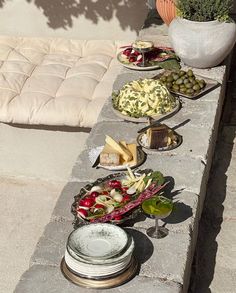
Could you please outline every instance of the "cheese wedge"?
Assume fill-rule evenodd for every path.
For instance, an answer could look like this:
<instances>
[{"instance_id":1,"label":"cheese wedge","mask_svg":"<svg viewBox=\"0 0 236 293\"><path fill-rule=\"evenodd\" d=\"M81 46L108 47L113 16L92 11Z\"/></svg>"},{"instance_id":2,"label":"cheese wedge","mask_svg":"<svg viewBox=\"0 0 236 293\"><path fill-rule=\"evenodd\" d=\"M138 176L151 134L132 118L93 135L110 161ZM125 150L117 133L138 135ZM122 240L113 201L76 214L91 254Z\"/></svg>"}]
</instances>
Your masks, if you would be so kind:
<instances>
[{"instance_id":1,"label":"cheese wedge","mask_svg":"<svg viewBox=\"0 0 236 293\"><path fill-rule=\"evenodd\" d=\"M117 166L121 164L121 155L108 144L105 144L105 145L101 153L100 154L100 158L99 160L101 165L106 166Z\"/></svg>"},{"instance_id":2,"label":"cheese wedge","mask_svg":"<svg viewBox=\"0 0 236 293\"><path fill-rule=\"evenodd\" d=\"M128 148L126 141L119 141L119 144L122 144L127 150Z\"/></svg>"},{"instance_id":3,"label":"cheese wedge","mask_svg":"<svg viewBox=\"0 0 236 293\"><path fill-rule=\"evenodd\" d=\"M127 149L120 143L118 143L113 139L109 136L107 134L105 141L108 145L109 145L116 151L121 155L122 159L126 162L131 161L133 157L131 152Z\"/></svg>"},{"instance_id":4,"label":"cheese wedge","mask_svg":"<svg viewBox=\"0 0 236 293\"><path fill-rule=\"evenodd\" d=\"M135 144L127 144L128 149L132 154L133 158L132 159L129 163L131 165L137 165L137 145Z\"/></svg>"}]
</instances>

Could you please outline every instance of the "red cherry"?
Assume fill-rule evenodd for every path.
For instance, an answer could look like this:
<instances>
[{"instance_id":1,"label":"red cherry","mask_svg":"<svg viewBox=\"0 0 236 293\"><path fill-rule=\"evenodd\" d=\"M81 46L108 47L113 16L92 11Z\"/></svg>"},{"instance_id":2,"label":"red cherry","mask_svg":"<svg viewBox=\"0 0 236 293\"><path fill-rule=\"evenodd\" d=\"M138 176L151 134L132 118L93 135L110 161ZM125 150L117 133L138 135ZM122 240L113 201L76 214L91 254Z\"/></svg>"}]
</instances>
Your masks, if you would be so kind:
<instances>
[{"instance_id":1,"label":"red cherry","mask_svg":"<svg viewBox=\"0 0 236 293\"><path fill-rule=\"evenodd\" d=\"M88 216L88 212L84 209L81 208L77 210L78 215L84 218L86 218Z\"/></svg>"},{"instance_id":2,"label":"red cherry","mask_svg":"<svg viewBox=\"0 0 236 293\"><path fill-rule=\"evenodd\" d=\"M100 194L98 192L94 191L90 193L90 196L94 198L95 198Z\"/></svg>"}]
</instances>

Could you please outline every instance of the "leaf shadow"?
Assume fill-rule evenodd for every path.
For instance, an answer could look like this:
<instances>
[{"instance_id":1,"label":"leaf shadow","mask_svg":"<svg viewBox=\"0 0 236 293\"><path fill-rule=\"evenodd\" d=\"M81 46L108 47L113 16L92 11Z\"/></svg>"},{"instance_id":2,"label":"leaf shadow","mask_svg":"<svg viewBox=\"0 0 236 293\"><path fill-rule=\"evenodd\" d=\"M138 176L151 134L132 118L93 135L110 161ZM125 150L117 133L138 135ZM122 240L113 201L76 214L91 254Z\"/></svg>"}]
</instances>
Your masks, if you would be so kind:
<instances>
[{"instance_id":1,"label":"leaf shadow","mask_svg":"<svg viewBox=\"0 0 236 293\"><path fill-rule=\"evenodd\" d=\"M73 22L75 18L83 17L89 20L93 23L97 24L101 18L105 21L110 21L114 17L116 17L122 30L124 31L129 28L132 31L138 32L140 30L145 18L146 18L148 11L145 1L129 0L104 1L72 0L60 0L56 1L40 0L25 0L29 3L34 3L43 13L47 17L48 21L47 22L48 26L54 29L62 28L66 29L73 27ZM0 0L0 8L5 4L5 0ZM140 27L137 23L137 19L140 19Z\"/></svg>"}]
</instances>

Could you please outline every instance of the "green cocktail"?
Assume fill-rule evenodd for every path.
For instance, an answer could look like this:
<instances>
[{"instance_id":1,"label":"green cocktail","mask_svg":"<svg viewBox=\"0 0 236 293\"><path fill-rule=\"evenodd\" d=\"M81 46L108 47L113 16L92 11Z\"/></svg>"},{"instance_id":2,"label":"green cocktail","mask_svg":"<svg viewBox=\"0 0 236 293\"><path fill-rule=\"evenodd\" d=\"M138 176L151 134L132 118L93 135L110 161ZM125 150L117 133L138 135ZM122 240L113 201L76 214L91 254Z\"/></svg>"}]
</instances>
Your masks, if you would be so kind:
<instances>
[{"instance_id":1,"label":"green cocktail","mask_svg":"<svg viewBox=\"0 0 236 293\"><path fill-rule=\"evenodd\" d=\"M168 217L171 213L173 208L173 202L169 199L165 197L161 196L157 196L147 200L142 203L142 208L145 213L155 217L156 225L147 229L147 235L153 238L162 238L168 235L168 229L164 227L160 227L158 224L158 220L161 219Z\"/></svg>"}]
</instances>

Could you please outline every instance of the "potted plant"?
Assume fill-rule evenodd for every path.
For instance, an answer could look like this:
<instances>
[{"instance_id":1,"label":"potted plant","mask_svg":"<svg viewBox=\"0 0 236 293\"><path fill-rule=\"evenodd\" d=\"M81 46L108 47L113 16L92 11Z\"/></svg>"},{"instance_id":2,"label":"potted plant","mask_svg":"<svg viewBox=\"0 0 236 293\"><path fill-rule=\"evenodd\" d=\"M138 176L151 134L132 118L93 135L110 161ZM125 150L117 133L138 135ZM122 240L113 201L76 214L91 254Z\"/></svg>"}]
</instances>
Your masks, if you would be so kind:
<instances>
[{"instance_id":1,"label":"potted plant","mask_svg":"<svg viewBox=\"0 0 236 293\"><path fill-rule=\"evenodd\" d=\"M232 19L229 16L230 10L233 4L233 0L176 0L176 4L179 17L175 18L171 23L169 27L169 38L176 53L183 61L187 65L199 68L207 68L215 66L221 63L229 53L235 44L236 38L236 26Z\"/></svg>"},{"instance_id":2,"label":"potted plant","mask_svg":"<svg viewBox=\"0 0 236 293\"><path fill-rule=\"evenodd\" d=\"M160 16L164 22L168 25L170 24L172 20L176 17L176 7L174 2L176 1L172 0L156 0L156 8Z\"/></svg>"}]
</instances>

